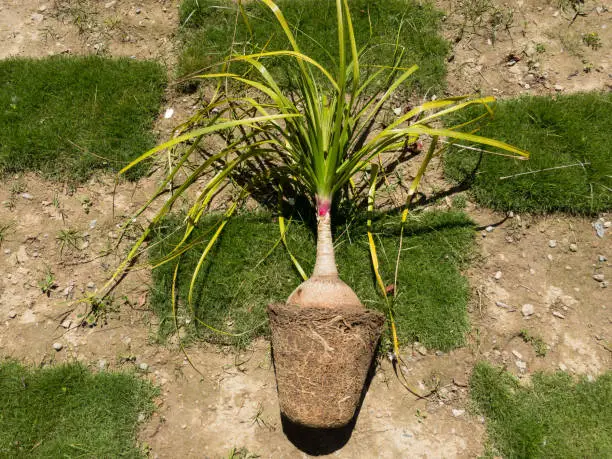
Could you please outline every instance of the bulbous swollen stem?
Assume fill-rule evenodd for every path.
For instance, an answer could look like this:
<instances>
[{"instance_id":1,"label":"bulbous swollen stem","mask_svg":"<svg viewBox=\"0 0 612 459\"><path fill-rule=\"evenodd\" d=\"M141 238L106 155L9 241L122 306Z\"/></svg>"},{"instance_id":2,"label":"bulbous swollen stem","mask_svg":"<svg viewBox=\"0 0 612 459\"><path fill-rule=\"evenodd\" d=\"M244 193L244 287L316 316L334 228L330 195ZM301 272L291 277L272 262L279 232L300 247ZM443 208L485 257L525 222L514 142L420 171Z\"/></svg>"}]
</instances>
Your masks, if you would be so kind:
<instances>
[{"instance_id":1,"label":"bulbous swollen stem","mask_svg":"<svg viewBox=\"0 0 612 459\"><path fill-rule=\"evenodd\" d=\"M317 195L317 249L315 265L312 276L297 287L287 300L288 304L304 307L316 307L337 308L362 309L363 306L352 289L339 278L335 260L331 228L331 198L323 198Z\"/></svg>"},{"instance_id":2,"label":"bulbous swollen stem","mask_svg":"<svg viewBox=\"0 0 612 459\"><path fill-rule=\"evenodd\" d=\"M331 198L323 198L316 196L317 214L317 245L315 266L313 272L313 277L317 277L321 276L338 278L338 273L336 264L332 237L331 224Z\"/></svg>"}]
</instances>

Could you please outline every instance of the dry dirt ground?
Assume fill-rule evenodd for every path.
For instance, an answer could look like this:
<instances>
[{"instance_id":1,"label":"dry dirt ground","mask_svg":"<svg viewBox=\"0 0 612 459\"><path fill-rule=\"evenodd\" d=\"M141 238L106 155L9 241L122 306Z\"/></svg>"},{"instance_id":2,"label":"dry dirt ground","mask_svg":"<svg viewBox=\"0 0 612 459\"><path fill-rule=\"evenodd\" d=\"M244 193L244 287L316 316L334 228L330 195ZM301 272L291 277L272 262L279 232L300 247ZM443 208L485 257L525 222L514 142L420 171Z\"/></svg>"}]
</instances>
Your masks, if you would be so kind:
<instances>
[{"instance_id":1,"label":"dry dirt ground","mask_svg":"<svg viewBox=\"0 0 612 459\"><path fill-rule=\"evenodd\" d=\"M140 205L156 184L153 177L136 184L121 184L113 198L113 176L98 176L76 190L29 174L9 178L0 185L0 222L13 225L0 248L0 354L34 364L79 360L94 368L135 369L160 386L159 410L141 431L140 441L148 446L151 457L172 458L226 457L231 449L244 447L262 457L306 457L311 445L298 449L285 435L279 413L269 344L261 339L242 353L202 344L187 350L200 376L175 347L154 344L155 318L147 309L148 275L146 269L131 274L116 294L114 302L94 328L80 326L83 307L74 308L70 300L101 287L128 241L120 241L118 224ZM596 273L610 279L611 229L601 238L595 234L591 219L550 216L542 219L519 214L510 218L468 205L469 214L484 228L477 235L481 257L467 273L474 291L470 311L473 328L466 347L444 354L429 351L425 356L406 345L403 352L408 380L423 391L439 380L439 392L428 400L417 400L400 385L387 361L380 362L353 430L343 447L332 455L339 457L477 457L484 451L485 421L468 409L467 383L473 363L482 358L503 365L523 379L534 371L564 369L576 374L597 375L611 368L610 291L592 277ZM572 25L572 33L598 31L604 47L596 51L580 48L585 57L570 54L563 42L573 15L546 3L519 1L513 4L516 28L500 31L490 45L487 37L466 32L454 49L454 59L450 64L449 87L454 94L477 89L502 96L525 92L554 93L557 84L565 91L606 88L610 83L610 11L604 4L586 4L587 16L578 16ZM0 57L92 52L161 59L172 64L178 1L72 1L0 0ZM177 109L175 119L158 121L157 128L161 136L192 109L189 99L169 93L165 106ZM525 47L543 42L547 51L538 55L539 72L547 72L547 77L530 73ZM533 347L518 336L524 328L550 345L545 357L537 357ZM56 237L65 229L79 230L78 249L61 243ZM56 287L47 295L41 292L39 283L52 271ZM450 14L446 34L455 38L461 18ZM521 58L514 66L507 66L510 52ZM532 304L534 313L525 317L522 310L524 304ZM584 73L582 59L592 62L594 68ZM63 344L59 353L52 346L55 342ZM445 3L449 11L458 6Z\"/></svg>"}]
</instances>

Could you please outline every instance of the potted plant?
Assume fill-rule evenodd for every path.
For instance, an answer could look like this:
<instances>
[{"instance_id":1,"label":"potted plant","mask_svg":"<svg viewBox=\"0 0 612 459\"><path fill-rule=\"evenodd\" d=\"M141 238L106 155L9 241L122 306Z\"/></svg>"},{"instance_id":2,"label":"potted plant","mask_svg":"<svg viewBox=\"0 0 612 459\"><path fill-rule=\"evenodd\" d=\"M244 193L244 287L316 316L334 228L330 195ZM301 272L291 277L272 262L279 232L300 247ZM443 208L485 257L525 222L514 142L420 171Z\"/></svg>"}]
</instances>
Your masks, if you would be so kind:
<instances>
[{"instance_id":1,"label":"potted plant","mask_svg":"<svg viewBox=\"0 0 612 459\"><path fill-rule=\"evenodd\" d=\"M331 224L334 201L356 176L376 176L376 161L424 138L431 139L408 193L409 204L430 161L444 149L438 147L440 138L470 141L504 151L508 155L523 159L529 156L526 152L499 141L478 136L466 130L470 123L447 128L438 125L442 117L471 106L482 106L489 114L493 97L456 97L424 102L378 130L376 121L394 94L417 69L400 67L401 49L392 65L378 68L371 77L362 78L362 70L347 0L336 0L339 59L337 68L329 69L302 53L283 14L272 0L259 0L271 10L289 40L292 49L231 55L223 63L222 70L199 75L195 78L217 83L214 93L198 113L180 127L175 137L147 152L125 167L122 172L151 157L183 144L158 190L136 215L141 213L176 180L175 191L165 202L117 271L116 276L132 261L154 225L160 222L180 197L198 181L199 189L187 214L183 239L161 262L176 262L175 279L182 252L191 247L188 238L221 186L255 160L259 167L311 200L317 221L316 264L309 279L294 259L305 280L284 303L269 306L273 351L281 410L292 421L309 427L339 427L347 424L354 415L384 320L380 313L365 309L351 288L339 278L335 263ZM200 267L244 196L253 191L254 184L241 180L239 196L228 206L225 217L204 249L192 277L189 302ZM290 60L297 70L294 88L286 92L264 65L270 57ZM188 169L184 168L203 139L217 134L225 141L218 150ZM375 79L383 75L386 83L375 95L369 91ZM375 246L370 239L374 269L383 295L385 290L377 270ZM249 71L241 74L230 71L232 65L239 62L247 66ZM283 237L285 223L279 218ZM247 89L240 93L236 86Z\"/></svg>"}]
</instances>

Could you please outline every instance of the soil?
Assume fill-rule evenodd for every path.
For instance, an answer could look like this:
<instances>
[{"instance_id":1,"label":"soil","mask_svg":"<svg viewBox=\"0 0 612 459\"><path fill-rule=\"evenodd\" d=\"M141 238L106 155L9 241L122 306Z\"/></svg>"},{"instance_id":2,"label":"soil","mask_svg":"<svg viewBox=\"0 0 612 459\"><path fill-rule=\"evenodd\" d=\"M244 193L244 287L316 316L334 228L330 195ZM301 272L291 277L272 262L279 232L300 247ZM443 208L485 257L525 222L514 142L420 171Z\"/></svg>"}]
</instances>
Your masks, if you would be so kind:
<instances>
[{"instance_id":1,"label":"soil","mask_svg":"<svg viewBox=\"0 0 612 459\"><path fill-rule=\"evenodd\" d=\"M472 365L481 358L504 366L526 381L534 371L563 369L577 375L594 377L611 368L610 341L610 291L592 275L610 277L611 231L598 238L590 219L561 216L499 215L468 202L468 212L482 226L477 235L481 257L467 273L474 291L470 312L472 327L467 346L445 354L415 346L403 347L404 372L409 383L424 393L436 385L439 391L427 399L418 399L403 388L386 359L379 361L353 430L320 442L330 449L315 451L313 439L281 423L269 342L260 339L241 352L205 344L193 345L187 352L198 374L175 345L161 346L155 342L156 317L146 308L150 276L145 268L130 274L93 326L81 326L85 307L71 301L102 286L130 242L130 234L121 240L119 224L142 203L156 185L155 175L135 184L121 183L113 196L114 176L99 175L76 189L29 174L7 178L0 186L0 222L12 225L0 248L0 354L36 365L77 360L97 369L134 369L160 386L159 411L143 426L139 439L153 458L227 457L232 448L244 448L263 457L308 457L307 452L330 453L337 457L476 457L483 453L486 439L484 420L470 410L467 386ZM479 90L504 97L525 92L548 94L610 87L610 6L585 1L585 14L570 24L574 13L541 3L521 0L513 4L514 20L508 29L497 30L493 40L485 25L467 30L455 45L449 73L449 92L456 94ZM166 1L0 0L0 57L91 53L161 59L172 67L178 0ZM173 119L159 119L156 129L162 138L194 109L191 98L169 90L164 108L175 108ZM549 345L545 356L537 356L534 346L519 335L522 329ZM454 12L446 18L448 38L458 38L462 17ZM595 51L582 44L581 33L597 32L604 47ZM60 231L71 228L80 232L73 246L58 239ZM52 271L54 287L44 294L39 283ZM457 10L458 3L440 2L447 11ZM533 314L523 315L524 304L533 305ZM435 168L427 183L439 183ZM537 43L544 43L545 52L534 51ZM509 54L521 58L509 66ZM64 345L59 352L52 347L54 342ZM508 8L496 0L493 6ZM605 223L612 215L601 215Z\"/></svg>"}]
</instances>

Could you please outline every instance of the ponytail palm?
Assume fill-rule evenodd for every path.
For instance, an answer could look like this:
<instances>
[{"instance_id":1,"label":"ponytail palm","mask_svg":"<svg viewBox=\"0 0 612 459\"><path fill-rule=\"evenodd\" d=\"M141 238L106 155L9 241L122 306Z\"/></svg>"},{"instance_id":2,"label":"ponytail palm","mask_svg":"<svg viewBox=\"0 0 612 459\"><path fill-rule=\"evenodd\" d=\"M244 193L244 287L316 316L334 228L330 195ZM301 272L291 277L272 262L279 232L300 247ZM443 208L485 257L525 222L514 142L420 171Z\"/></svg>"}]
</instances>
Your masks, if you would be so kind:
<instances>
[{"instance_id":1,"label":"ponytail palm","mask_svg":"<svg viewBox=\"0 0 612 459\"><path fill-rule=\"evenodd\" d=\"M373 69L365 77L359 64L362 51L357 48L347 0L336 0L339 56L336 69L328 69L301 52L289 25L273 0L260 0L271 10L290 42L291 49L229 56L217 72L200 74L196 78L214 83L216 89L206 106L179 128L179 133L171 140L147 152L127 166L122 172L151 157L181 144L187 145L161 184L158 191L140 211L144 211L171 183L181 179L180 185L154 218L152 224L159 222L186 191L197 182L204 181L188 213L183 239L161 262L179 259L182 252L193 246L190 235L206 211L213 197L228 180L240 184L242 191L238 199L253 191L254 183L237 180L239 172L254 165L305 196L312 202L318 223L317 254L313 274L289 298L288 302L304 306L362 307L354 292L338 278L332 242L331 223L332 205L342 191L356 189L351 185L366 173L375 178L376 162L390 155L397 155L402 148L428 137L431 142L410 188L408 198L410 202L431 159L441 152L437 147L439 138L479 143L511 157L526 158L528 153L505 143L475 135L470 130L471 123L443 128L440 122L443 117L470 106L482 106L484 113L476 121L491 112L492 97L456 97L426 102L402 115L383 128L378 129L378 118L393 96L418 68L400 68L402 52L398 47L393 64ZM266 59L271 57L285 59L296 69L295 84L290 93L284 92L266 67ZM210 135L223 138L224 146L188 170L198 146ZM226 216L205 248L192 278L192 291L200 267L237 205L237 201L229 206ZM129 254L126 263L134 257L150 230L146 230ZM232 65L239 62L246 64L248 71L242 74L231 72ZM382 77L386 82L382 90L372 95L372 89ZM281 218L281 236L286 231ZM294 260L304 279L306 274Z\"/></svg>"}]
</instances>

